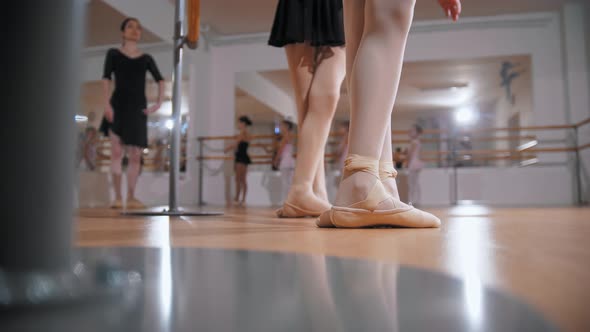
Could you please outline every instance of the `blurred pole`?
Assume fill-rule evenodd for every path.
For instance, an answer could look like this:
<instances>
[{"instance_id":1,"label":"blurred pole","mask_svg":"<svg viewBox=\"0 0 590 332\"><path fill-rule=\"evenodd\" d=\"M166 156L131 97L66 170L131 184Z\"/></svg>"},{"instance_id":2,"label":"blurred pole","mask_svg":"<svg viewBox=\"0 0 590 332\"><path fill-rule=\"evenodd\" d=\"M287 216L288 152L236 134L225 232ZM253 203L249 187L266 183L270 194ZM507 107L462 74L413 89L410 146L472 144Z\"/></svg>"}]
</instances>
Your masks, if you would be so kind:
<instances>
[{"instance_id":1,"label":"blurred pole","mask_svg":"<svg viewBox=\"0 0 590 332\"><path fill-rule=\"evenodd\" d=\"M0 268L9 271L65 270L70 268L72 237L76 139L74 117L80 103L78 69L84 25L84 11L85 1L73 0L55 0L49 1L23 0L11 2L9 7L5 8L2 21L2 31L6 39L0 56L3 67L2 84L4 125L0 133L0 150L3 154L0 170L3 178L1 183Z\"/></svg>"},{"instance_id":2,"label":"blurred pole","mask_svg":"<svg viewBox=\"0 0 590 332\"><path fill-rule=\"evenodd\" d=\"M173 89L173 123L172 134L169 182L169 211L174 212L178 211L178 190L177 186L179 181L180 137L181 123L181 114L183 59L184 32L183 21L186 15L185 10L185 0L176 0L175 30L174 43L174 66Z\"/></svg>"},{"instance_id":3,"label":"blurred pole","mask_svg":"<svg viewBox=\"0 0 590 332\"><path fill-rule=\"evenodd\" d=\"M579 133L578 127L574 126L572 130L573 140L572 144L575 149L574 156L574 179L576 187L575 204L580 206L583 205L582 192L582 185L581 166L581 162L578 137Z\"/></svg>"},{"instance_id":4,"label":"blurred pole","mask_svg":"<svg viewBox=\"0 0 590 332\"><path fill-rule=\"evenodd\" d=\"M201 207L204 205L203 196L203 181L204 175L203 177L204 169L204 158L203 160L204 154L203 139L199 137L199 149L198 158L199 162L198 171L198 206Z\"/></svg>"}]
</instances>

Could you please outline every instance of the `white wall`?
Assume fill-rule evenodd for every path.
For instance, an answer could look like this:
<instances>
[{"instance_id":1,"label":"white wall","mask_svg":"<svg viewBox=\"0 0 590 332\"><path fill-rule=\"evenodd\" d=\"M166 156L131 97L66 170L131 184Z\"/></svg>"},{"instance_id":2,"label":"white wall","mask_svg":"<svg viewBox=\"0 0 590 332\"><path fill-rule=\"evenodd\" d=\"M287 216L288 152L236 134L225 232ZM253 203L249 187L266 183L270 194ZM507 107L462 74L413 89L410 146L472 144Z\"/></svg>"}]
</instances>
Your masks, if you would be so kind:
<instances>
[{"instance_id":1,"label":"white wall","mask_svg":"<svg viewBox=\"0 0 590 332\"><path fill-rule=\"evenodd\" d=\"M587 44L590 40L590 36L587 34L590 24L590 18L587 14L589 5L581 3L571 3L565 5L562 13L563 19L563 42L564 64L567 81L566 81L568 109L568 118L572 124L578 123L590 117L590 89L589 58L590 54L587 53L590 48ZM588 202L590 195L589 182L590 172L590 155L587 150L580 153L581 165L581 169L580 176L582 180L581 195L582 200ZM578 140L580 144L590 143L590 124L579 129ZM574 160L572 159L572 168L575 168Z\"/></svg>"},{"instance_id":2,"label":"white wall","mask_svg":"<svg viewBox=\"0 0 590 332\"><path fill-rule=\"evenodd\" d=\"M558 206L571 204L573 198L570 183L570 174L567 168L555 166L547 167L509 168L472 168L458 169L458 188L457 199L462 200L472 200L492 205L503 206ZM250 206L276 206L281 204L284 198L284 190L280 172L250 172L248 177L249 189L246 203ZM420 183L422 195L421 205L428 206L449 206L452 202L454 177L452 169L425 169L420 176ZM331 199L337 188L334 179L337 174L330 171L327 175L328 192L332 194Z\"/></svg>"},{"instance_id":3,"label":"white wall","mask_svg":"<svg viewBox=\"0 0 590 332\"><path fill-rule=\"evenodd\" d=\"M80 184L78 190L78 206L82 208L107 207L114 198L114 195L111 189L111 179L109 173L97 172L81 171L79 179ZM148 206L168 205L168 187L169 189L168 173L162 173L144 172L139 178L136 189L136 195L138 199ZM186 174L181 174L179 185L179 202L182 206L193 205L192 198L194 195L194 186L190 177ZM122 180L122 194L126 195L126 177L124 176Z\"/></svg>"},{"instance_id":4,"label":"white wall","mask_svg":"<svg viewBox=\"0 0 590 332\"><path fill-rule=\"evenodd\" d=\"M571 174L568 168L561 166L548 166L546 167L533 167L517 168L513 167L503 168L470 168L458 169L458 200L471 200L480 201L487 204L507 206L538 206L567 205L573 202L573 194L571 186ZM437 190L434 186L427 190ZM423 186L428 184L423 181Z\"/></svg>"}]
</instances>

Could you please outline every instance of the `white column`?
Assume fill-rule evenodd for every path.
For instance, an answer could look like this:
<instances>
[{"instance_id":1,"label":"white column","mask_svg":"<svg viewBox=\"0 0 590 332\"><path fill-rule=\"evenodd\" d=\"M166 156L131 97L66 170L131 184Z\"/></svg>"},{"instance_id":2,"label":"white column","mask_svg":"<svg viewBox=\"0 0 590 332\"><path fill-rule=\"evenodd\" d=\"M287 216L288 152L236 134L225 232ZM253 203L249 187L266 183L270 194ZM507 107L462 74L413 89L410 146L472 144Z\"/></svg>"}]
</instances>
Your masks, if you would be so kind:
<instances>
[{"instance_id":1,"label":"white column","mask_svg":"<svg viewBox=\"0 0 590 332\"><path fill-rule=\"evenodd\" d=\"M563 32L565 68L567 83L567 97L569 105L569 120L573 123L578 122L590 116L589 94L588 59L586 39L590 37L585 36L585 12L583 3L569 3L564 6L562 19L563 23Z\"/></svg>"},{"instance_id":2,"label":"white column","mask_svg":"<svg viewBox=\"0 0 590 332\"><path fill-rule=\"evenodd\" d=\"M84 3L73 0L45 1L27 1L13 2L10 13L2 22L2 31L19 31L18 34L8 34L6 42L20 52L4 52L0 58L3 63L9 64L2 73L6 83L3 87L6 96L4 106L7 111L4 120L7 125L1 131L0 148L8 158L4 158L0 170L4 175L0 189L3 215L0 230L0 268L8 272L67 271L71 266L71 248L73 237L73 226L75 125L74 116L79 104L79 53L81 49ZM32 49L42 50L43 62L39 57ZM48 294L54 294L53 288ZM30 44L35 39L35 46Z\"/></svg>"},{"instance_id":3,"label":"white column","mask_svg":"<svg viewBox=\"0 0 590 332\"><path fill-rule=\"evenodd\" d=\"M189 165L189 173L195 178L195 201L197 198L196 193L198 189L198 176L199 172L195 158L198 151L197 137L208 136L222 136L235 134L235 85L234 72L224 64L228 63L223 55L218 53L215 48L205 48L205 50L197 51L191 54L192 60L190 78L190 124L189 139L196 144L190 150L192 154ZM204 163L203 182L203 199L206 203L218 205L225 201L224 194L223 162L217 161L208 161ZM218 155L223 148L223 141L207 141L204 150L206 155Z\"/></svg>"},{"instance_id":4,"label":"white column","mask_svg":"<svg viewBox=\"0 0 590 332\"><path fill-rule=\"evenodd\" d=\"M590 117L590 99L589 95L590 87L589 83L590 77L590 36L590 20L588 14L590 14L589 4L581 3L569 3L564 6L562 14L563 26L563 40L564 66L566 77L567 98L569 109L569 121L573 124ZM585 150L580 153L581 162L580 173L580 177L582 181L581 190L582 200L587 202L590 197L589 185L588 181L590 170L590 150ZM578 136L578 140L580 144L585 144L590 142L590 126L587 125L579 129Z\"/></svg>"}]
</instances>

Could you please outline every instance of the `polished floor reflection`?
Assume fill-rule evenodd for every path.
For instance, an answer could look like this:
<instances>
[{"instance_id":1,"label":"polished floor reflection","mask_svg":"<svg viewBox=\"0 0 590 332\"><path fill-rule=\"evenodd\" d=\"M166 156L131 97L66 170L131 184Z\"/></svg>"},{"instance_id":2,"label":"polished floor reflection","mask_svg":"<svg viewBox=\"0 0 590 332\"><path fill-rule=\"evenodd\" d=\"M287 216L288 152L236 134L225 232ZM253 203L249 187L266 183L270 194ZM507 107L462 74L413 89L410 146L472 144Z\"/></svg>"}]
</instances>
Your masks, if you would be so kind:
<instances>
[{"instance_id":1,"label":"polished floor reflection","mask_svg":"<svg viewBox=\"0 0 590 332\"><path fill-rule=\"evenodd\" d=\"M443 227L439 230L379 229L351 230L317 229L310 219L288 220L275 219L272 209L249 208L228 210L225 216L200 218L136 217L121 216L110 210L81 210L78 224L78 244L85 247L136 246L165 248L188 247L256 250L277 253L299 253L358 258L417 267L443 273L457 278L461 283L465 312L476 327L488 308L479 304L486 302L484 289L491 287L528 304L563 331L590 331L587 306L590 301L590 289L587 285L590 275L590 244L587 240L590 235L590 209L563 208L510 209L472 208L461 208L433 210L443 219ZM243 276L247 271L232 272ZM171 303L173 311L178 309Z\"/></svg>"},{"instance_id":2,"label":"polished floor reflection","mask_svg":"<svg viewBox=\"0 0 590 332\"><path fill-rule=\"evenodd\" d=\"M78 257L85 265L86 271L98 271L95 277L108 279L122 271L137 271L143 280L109 302L88 305L84 308L69 307L55 308L44 317L23 315L21 319L29 324L31 329L51 326L51 330L69 331L75 325L86 331L351 331L538 331L556 331L555 327L532 309L514 298L486 288L479 283L471 283L424 270L373 261L311 255L213 249L179 248L88 248L78 251Z\"/></svg>"}]
</instances>

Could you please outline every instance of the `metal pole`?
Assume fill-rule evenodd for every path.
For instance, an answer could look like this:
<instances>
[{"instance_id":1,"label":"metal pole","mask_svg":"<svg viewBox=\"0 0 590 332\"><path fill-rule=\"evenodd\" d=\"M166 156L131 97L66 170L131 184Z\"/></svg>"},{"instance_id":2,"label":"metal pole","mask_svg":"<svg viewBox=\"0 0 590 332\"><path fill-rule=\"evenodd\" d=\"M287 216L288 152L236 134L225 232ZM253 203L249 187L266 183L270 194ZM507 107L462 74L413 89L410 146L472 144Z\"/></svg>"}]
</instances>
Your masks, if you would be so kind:
<instances>
[{"instance_id":1,"label":"metal pole","mask_svg":"<svg viewBox=\"0 0 590 332\"><path fill-rule=\"evenodd\" d=\"M449 155L449 162L453 170L451 188L451 205L458 205L458 175L457 168L456 143L454 139L455 135L455 128L451 126L451 134L448 139L449 148L451 152Z\"/></svg>"},{"instance_id":2,"label":"metal pole","mask_svg":"<svg viewBox=\"0 0 590 332\"><path fill-rule=\"evenodd\" d=\"M178 190L177 185L179 181L180 137L181 121L181 106L182 92L181 87L182 83L183 63L183 57L184 33L183 20L185 16L185 0L176 0L176 9L174 45L174 66L173 89L173 126L171 134L171 147L169 193L169 211L174 212L178 211Z\"/></svg>"},{"instance_id":3,"label":"metal pole","mask_svg":"<svg viewBox=\"0 0 590 332\"><path fill-rule=\"evenodd\" d=\"M199 156L198 160L199 164L198 173L198 179L199 183L198 192L198 204L200 207L204 205L203 198L203 177L204 167L203 162L204 164L203 155L203 141L200 137L199 140Z\"/></svg>"},{"instance_id":4,"label":"metal pole","mask_svg":"<svg viewBox=\"0 0 590 332\"><path fill-rule=\"evenodd\" d=\"M44 317L61 314L72 317L81 304L95 303L98 296L120 295L128 286L122 276L120 285L96 279L98 270L78 262L74 268L72 251L74 203L76 134L75 115L79 107L79 69L82 40L84 34L85 2L77 0L61 0L47 1L25 0L12 3L10 15L6 15L1 23L2 31L18 31L18 34L8 33L6 42L17 52L1 52L0 61L11 65L4 68L2 89L6 96L4 120L8 124L0 132L0 149L9 157L2 160L0 168L3 178L0 189L3 217L0 223L0 311L17 307L19 315L34 312L38 308L43 308ZM43 330L56 330L51 324ZM101 271L112 272L109 267Z\"/></svg>"},{"instance_id":5,"label":"metal pole","mask_svg":"<svg viewBox=\"0 0 590 332\"><path fill-rule=\"evenodd\" d=\"M576 183L576 201L577 205L582 205L582 194L581 171L581 163L578 142L578 127L574 125L573 132L573 144L575 148L575 154L574 175Z\"/></svg>"},{"instance_id":6,"label":"metal pole","mask_svg":"<svg viewBox=\"0 0 590 332\"><path fill-rule=\"evenodd\" d=\"M2 200L0 204L4 215L0 224L0 269L25 271L32 270L58 270L69 268L72 237L72 220L75 167L75 121L80 85L77 77L83 27L83 3L74 0L40 1L25 0L12 3L11 15L6 15L2 21L2 31L18 31L18 34L8 33L6 42L15 52L2 51L0 62L11 65L4 67L2 89L5 97L4 108L11 111L4 114L5 125L0 133L0 148L8 158L4 158L0 167L3 177L0 189Z\"/></svg>"}]
</instances>

